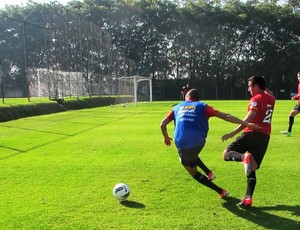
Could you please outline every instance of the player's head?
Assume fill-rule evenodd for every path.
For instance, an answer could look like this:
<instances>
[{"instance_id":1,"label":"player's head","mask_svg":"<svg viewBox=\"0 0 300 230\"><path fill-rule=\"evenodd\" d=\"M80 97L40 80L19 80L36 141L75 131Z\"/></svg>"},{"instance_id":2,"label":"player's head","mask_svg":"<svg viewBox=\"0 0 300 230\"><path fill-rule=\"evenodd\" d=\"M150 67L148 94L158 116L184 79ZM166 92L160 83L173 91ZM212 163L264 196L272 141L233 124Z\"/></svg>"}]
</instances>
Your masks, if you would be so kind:
<instances>
[{"instance_id":1,"label":"player's head","mask_svg":"<svg viewBox=\"0 0 300 230\"><path fill-rule=\"evenodd\" d=\"M257 95L255 94L262 92L260 91L265 91L266 87L265 80L262 76L255 75L251 77L248 80L248 91L249 91L251 95Z\"/></svg>"},{"instance_id":2,"label":"player's head","mask_svg":"<svg viewBox=\"0 0 300 230\"><path fill-rule=\"evenodd\" d=\"M200 95L198 91L199 90L193 89L192 89L188 91L185 98L187 100L199 101L200 99Z\"/></svg>"},{"instance_id":3,"label":"player's head","mask_svg":"<svg viewBox=\"0 0 300 230\"><path fill-rule=\"evenodd\" d=\"M265 90L266 88L265 80L262 76L256 75L255 75L251 77L247 80L252 83L252 87L253 86L257 85L261 90Z\"/></svg>"},{"instance_id":4,"label":"player's head","mask_svg":"<svg viewBox=\"0 0 300 230\"><path fill-rule=\"evenodd\" d=\"M300 72L298 72L297 75L298 80L300 83Z\"/></svg>"}]
</instances>

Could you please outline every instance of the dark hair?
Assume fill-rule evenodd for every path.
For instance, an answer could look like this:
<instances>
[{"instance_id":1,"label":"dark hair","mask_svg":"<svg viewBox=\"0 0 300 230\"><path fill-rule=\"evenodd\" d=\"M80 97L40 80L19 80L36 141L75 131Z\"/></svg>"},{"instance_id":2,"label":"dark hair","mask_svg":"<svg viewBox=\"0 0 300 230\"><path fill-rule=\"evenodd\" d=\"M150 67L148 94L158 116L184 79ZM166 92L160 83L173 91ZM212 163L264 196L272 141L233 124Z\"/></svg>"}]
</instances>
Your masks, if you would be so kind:
<instances>
[{"instance_id":1,"label":"dark hair","mask_svg":"<svg viewBox=\"0 0 300 230\"><path fill-rule=\"evenodd\" d=\"M262 76L256 75L255 75L251 77L247 80L252 83L253 87L254 85L258 85L258 86L261 90L265 90L266 88L265 80Z\"/></svg>"},{"instance_id":2,"label":"dark hair","mask_svg":"<svg viewBox=\"0 0 300 230\"><path fill-rule=\"evenodd\" d=\"M198 91L199 90L193 89L192 89L188 91L186 95L188 95L186 96L191 98L191 99L199 101L200 99L200 95Z\"/></svg>"}]
</instances>

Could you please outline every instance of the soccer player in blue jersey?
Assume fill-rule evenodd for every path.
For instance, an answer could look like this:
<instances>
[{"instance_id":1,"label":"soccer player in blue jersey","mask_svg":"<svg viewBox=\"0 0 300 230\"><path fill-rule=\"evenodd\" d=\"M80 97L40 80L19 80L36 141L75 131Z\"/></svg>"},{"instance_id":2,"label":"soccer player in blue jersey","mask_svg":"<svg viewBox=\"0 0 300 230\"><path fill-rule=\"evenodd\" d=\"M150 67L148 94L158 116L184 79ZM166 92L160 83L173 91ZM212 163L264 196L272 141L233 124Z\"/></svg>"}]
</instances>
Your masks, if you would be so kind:
<instances>
[{"instance_id":1,"label":"soccer player in blue jersey","mask_svg":"<svg viewBox=\"0 0 300 230\"><path fill-rule=\"evenodd\" d=\"M229 114L221 112L204 103L199 101L200 97L199 93L196 89L192 89L186 93L185 101L175 106L161 122L160 126L162 134L164 138L164 142L167 146L171 146L172 138L168 135L167 126L170 122L174 121L175 128L174 133L174 139L181 163L188 172L195 180L217 192L221 198L227 197L229 193L227 190L223 189L212 182L215 176L212 172L202 161L199 156L199 155L205 144L209 126L208 122L209 118L214 116L229 122L243 125L248 127L251 129L259 129L260 126L241 120L236 117ZM203 170L206 176L199 172L197 166Z\"/></svg>"}]
</instances>

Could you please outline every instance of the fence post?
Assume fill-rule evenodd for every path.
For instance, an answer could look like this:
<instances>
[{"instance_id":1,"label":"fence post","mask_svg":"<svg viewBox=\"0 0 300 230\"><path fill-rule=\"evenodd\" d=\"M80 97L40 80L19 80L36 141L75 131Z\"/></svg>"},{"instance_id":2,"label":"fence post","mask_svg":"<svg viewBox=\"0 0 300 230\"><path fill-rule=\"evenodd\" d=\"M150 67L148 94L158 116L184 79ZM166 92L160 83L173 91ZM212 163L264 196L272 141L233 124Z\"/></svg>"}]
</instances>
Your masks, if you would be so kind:
<instances>
[{"instance_id":1,"label":"fence post","mask_svg":"<svg viewBox=\"0 0 300 230\"><path fill-rule=\"evenodd\" d=\"M3 77L2 66L2 62L0 57L0 76L1 90L2 103L4 104L4 88Z\"/></svg>"}]
</instances>

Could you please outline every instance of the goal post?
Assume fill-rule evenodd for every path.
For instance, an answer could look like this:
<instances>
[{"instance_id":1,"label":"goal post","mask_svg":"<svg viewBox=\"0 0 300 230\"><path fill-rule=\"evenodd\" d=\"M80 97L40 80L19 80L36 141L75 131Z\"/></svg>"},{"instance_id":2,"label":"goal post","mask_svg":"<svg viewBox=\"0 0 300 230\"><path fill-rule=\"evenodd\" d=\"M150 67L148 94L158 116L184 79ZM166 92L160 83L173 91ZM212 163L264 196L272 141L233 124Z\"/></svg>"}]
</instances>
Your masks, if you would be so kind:
<instances>
[{"instance_id":1,"label":"goal post","mask_svg":"<svg viewBox=\"0 0 300 230\"><path fill-rule=\"evenodd\" d=\"M116 104L124 103L133 102L136 107L139 101L140 102L152 102L152 79L147 77L140 76L134 75L135 76L121 77L118 80L118 84L117 97Z\"/></svg>"}]
</instances>

